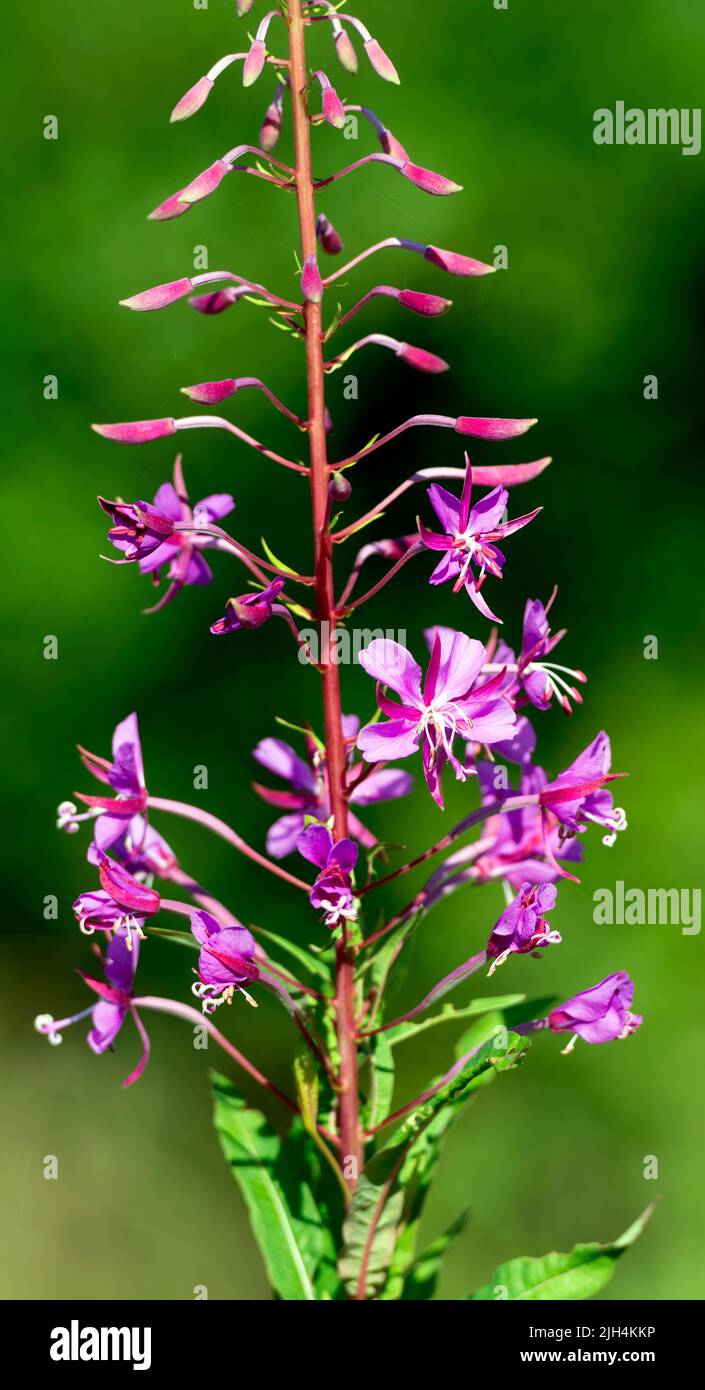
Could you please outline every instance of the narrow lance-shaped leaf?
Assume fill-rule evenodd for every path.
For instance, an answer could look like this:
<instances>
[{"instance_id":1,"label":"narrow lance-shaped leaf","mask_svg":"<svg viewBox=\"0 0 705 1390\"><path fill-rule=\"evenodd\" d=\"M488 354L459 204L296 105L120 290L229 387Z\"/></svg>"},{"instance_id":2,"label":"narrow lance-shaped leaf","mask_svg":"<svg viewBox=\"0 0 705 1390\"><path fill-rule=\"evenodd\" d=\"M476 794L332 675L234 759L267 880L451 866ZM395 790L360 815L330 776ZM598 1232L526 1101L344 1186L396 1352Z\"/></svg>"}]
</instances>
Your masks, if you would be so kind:
<instances>
[{"instance_id":1,"label":"narrow lance-shaped leaf","mask_svg":"<svg viewBox=\"0 0 705 1390\"><path fill-rule=\"evenodd\" d=\"M552 1252L542 1257L521 1256L500 1265L491 1282L470 1296L470 1300L486 1301L490 1300L559 1301L585 1300L600 1292L610 1280L617 1260L640 1236L653 1211L652 1203L622 1236L607 1244L594 1242L576 1245L570 1253Z\"/></svg>"},{"instance_id":2,"label":"narrow lance-shaped leaf","mask_svg":"<svg viewBox=\"0 0 705 1390\"><path fill-rule=\"evenodd\" d=\"M246 1203L254 1236L261 1250L272 1287L281 1298L290 1301L315 1301L316 1295L311 1274L297 1234L296 1224L275 1174L281 1148L279 1139L260 1112L249 1107L225 1077L214 1075L215 1125L224 1154Z\"/></svg>"}]
</instances>

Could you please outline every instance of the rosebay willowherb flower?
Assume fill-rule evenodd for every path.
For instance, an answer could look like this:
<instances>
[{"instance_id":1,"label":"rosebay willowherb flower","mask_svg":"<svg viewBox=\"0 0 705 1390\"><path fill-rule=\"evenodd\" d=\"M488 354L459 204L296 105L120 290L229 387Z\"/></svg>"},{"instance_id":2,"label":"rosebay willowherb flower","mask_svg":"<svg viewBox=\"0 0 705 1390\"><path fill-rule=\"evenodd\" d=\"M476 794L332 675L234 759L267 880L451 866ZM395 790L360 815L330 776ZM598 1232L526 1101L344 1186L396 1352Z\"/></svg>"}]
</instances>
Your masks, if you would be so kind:
<instances>
[{"instance_id":1,"label":"rosebay willowherb flower","mask_svg":"<svg viewBox=\"0 0 705 1390\"><path fill-rule=\"evenodd\" d=\"M224 353L215 378L181 388L196 406L222 406L229 413L163 417L94 426L106 440L141 446L195 429L224 430L249 448L256 469L278 467L309 486L313 554L309 574L239 540L231 492L212 493L193 504L186 489L181 457L152 500L98 499L109 519L114 564L137 566L158 590L148 621L180 592L210 632L238 645L265 718L254 758L278 783L253 789L278 814L261 849L200 803L163 798L145 774L136 714L117 724L110 758L79 750L84 767L102 786L59 805L58 825L72 835L89 828L87 881L73 906L79 927L103 962L104 981L82 972L98 1002L59 1022L40 1014L36 1027L55 1044L68 1024L91 1015L87 1044L98 1056L123 1047L122 1024L131 1016L144 1051L126 1084L141 1076L150 1050L141 1014L152 1009L204 1028L234 1070L215 1081L215 1124L249 1209L275 1296L291 1300L421 1299L433 1296L448 1235L418 1255L415 1234L445 1134L483 1084L522 1063L536 1034L555 1032L592 1045L628 1037L642 1021L630 1011L634 985L622 968L554 1008L520 994L433 1007L486 967L522 988L549 947L559 948L562 894L576 892L573 868L594 844L593 821L611 846L626 817L612 802L611 744L601 732L565 770L552 775L535 761L539 724L555 702L570 714L586 676L554 661L548 603L527 599L519 648L498 639L485 593L504 572L500 542L527 526L542 509L511 506L513 488L535 483L551 459L505 463L495 449L536 425L519 382L511 386L505 417L470 414L480 403L457 401L457 414L417 413L347 453L332 445L325 389L328 376L367 346L391 351L388 369L436 375L453 367L437 354L379 331L350 340L347 324L380 297L425 319L448 312L452 302L436 291L439 271L468 286L495 269L482 259L395 234L359 249L347 264L331 270L346 238L344 192L338 192L333 226L325 190L364 167L380 182L398 173L422 196L455 196L460 185L416 161L369 106L351 106L322 65L335 53L347 84L364 50L363 81L383 80L386 104L400 78L392 59L360 19L330 4L290 0L261 17L253 34L199 78L183 69L173 122L195 117L223 72L240 63L243 88L274 78L259 145L240 144L190 177L150 217L208 216L205 197L228 198L232 172L259 178L281 202L276 244L290 227L300 285L290 300L273 287L289 270L272 266L271 287L229 270L182 276L122 300L131 311L183 313L185 299L207 320L238 303L257 334L272 318L302 353L298 400L287 404L242 361ZM363 720L341 713L340 625L399 576L427 593L428 569L414 561L435 550L433 626L410 643L429 646L425 671L403 643L372 635L360 654ZM256 924L238 920L238 873L222 900L177 858L161 831L166 817L191 820L278 881L279 893L261 897ZM419 981L420 1002L396 1018L388 1002L409 943L442 899L460 892L469 957L438 981ZM287 742L270 734L271 694L257 670L258 629L273 618L282 660L308 664L320 686L320 704L291 713ZM472 1036L460 1038L443 1074L418 1094L393 1100L395 1050L423 1030L471 1015ZM364 513L354 507L356 471L383 472L386 448L413 429L435 431L433 463L378 489L380 501ZM463 818L407 852L395 842L393 799L430 797L429 814L441 817L444 781L454 774L465 802ZM291 1023L292 1081L280 1087L248 1059L270 1025L256 1005L265 989L283 1006ZM394 512L397 500L423 483L438 523L387 539L366 535L348 565L346 542ZM326 123L332 142L352 111L381 147L332 172L318 169L316 133ZM283 416L292 444L283 454L253 436L231 420L243 389L258 391ZM181 983L173 998L136 993L138 957L156 972L159 952L180 943ZM356 284L370 256L401 251L414 285ZM551 1267L557 1298L596 1293L595 1263L583 1277L580 1247L563 1259L571 1287L561 1295L560 1268ZM286 1123L276 1130L237 1092L242 1070L275 1100ZM489 452L471 465L461 443L470 436ZM143 490L128 460L124 490L131 498ZM522 1289L526 1262L516 1261L511 1279ZM398 880L416 875L405 906ZM237 1046L211 1019L229 1019ZM513 553L517 569L535 528ZM348 286L349 303L338 305L338 281ZM300 623L313 624L318 641L306 640ZM418 759L422 777L397 764ZM362 569L375 575L361 593ZM503 613L508 634L519 617ZM280 920L283 889L292 901Z\"/></svg>"}]
</instances>

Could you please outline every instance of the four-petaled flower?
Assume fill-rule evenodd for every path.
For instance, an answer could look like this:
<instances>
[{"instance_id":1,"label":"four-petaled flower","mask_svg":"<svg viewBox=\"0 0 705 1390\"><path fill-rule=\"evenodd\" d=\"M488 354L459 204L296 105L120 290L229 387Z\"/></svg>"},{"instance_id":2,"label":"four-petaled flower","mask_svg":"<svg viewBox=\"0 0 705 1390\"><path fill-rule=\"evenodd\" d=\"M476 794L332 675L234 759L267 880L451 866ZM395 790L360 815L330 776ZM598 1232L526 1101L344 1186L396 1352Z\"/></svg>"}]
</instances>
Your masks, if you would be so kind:
<instances>
[{"instance_id":1,"label":"four-petaled flower","mask_svg":"<svg viewBox=\"0 0 705 1390\"><path fill-rule=\"evenodd\" d=\"M256 944L252 934L238 922L223 927L208 911L195 911L191 918L191 932L201 947L197 970L198 980L191 989L201 1002L203 1012L211 1015L220 1004L231 1003L236 992L241 992L251 1005L255 1003L244 988L245 984L257 981L260 977L260 971L254 960Z\"/></svg>"},{"instance_id":2,"label":"four-petaled flower","mask_svg":"<svg viewBox=\"0 0 705 1390\"><path fill-rule=\"evenodd\" d=\"M37 1016L34 1027L54 1045L62 1043L62 1030L87 1016L92 1015L92 1026L87 1036L88 1046L99 1055L111 1048L129 1012L135 1024L143 1047L142 1055L137 1065L122 1084L126 1087L140 1078L149 1060L150 1048L148 1036L133 1002L133 987L139 952L139 941L131 939L126 928L122 927L117 930L110 941L104 958L96 951L103 965L107 984L79 971L84 981L99 997L99 1001L74 1015L57 1021L49 1014Z\"/></svg>"},{"instance_id":3,"label":"four-petaled flower","mask_svg":"<svg viewBox=\"0 0 705 1390\"><path fill-rule=\"evenodd\" d=\"M541 789L539 796L541 807L554 813L565 829L564 833L573 834L583 832L589 820L603 827L609 832L603 838L604 845L613 846L618 832L626 828L627 822L624 810L614 806L613 797L604 784L626 774L610 773L611 759L610 739L602 730L573 763L554 780Z\"/></svg>"},{"instance_id":4,"label":"four-petaled flower","mask_svg":"<svg viewBox=\"0 0 705 1390\"><path fill-rule=\"evenodd\" d=\"M291 790L277 790L254 783L254 789L264 801L287 812L271 825L267 833L266 844L268 853L275 858L281 858L296 850L298 837L305 826L306 815L314 815L319 821L327 821L331 814L330 797L324 747L310 735L306 739L308 761L304 761L284 740L269 737L261 741L254 750L253 757L265 768L288 783ZM352 748L359 729L359 719L349 715L342 718L344 739L350 751L346 776L349 805L365 806L407 795L411 790L414 781L408 773L396 768L378 768L363 775L364 764L352 761ZM359 820L355 814L349 816L350 833L365 847L370 848L377 843L376 838Z\"/></svg>"},{"instance_id":5,"label":"four-petaled flower","mask_svg":"<svg viewBox=\"0 0 705 1390\"><path fill-rule=\"evenodd\" d=\"M389 639L375 639L360 653L360 665L378 681L378 703L388 721L368 724L359 734L357 744L367 762L408 757L421 748L425 778L433 799L443 808L439 776L446 761L450 761L460 781L469 774L452 749L455 735L487 745L511 738L515 727L515 715L510 702L499 691L502 673L481 684L477 684L487 655L482 643L450 628L438 627L426 634L431 645L431 658L423 686L421 669L406 648ZM400 705L390 700L381 687L389 687L402 698Z\"/></svg>"},{"instance_id":6,"label":"four-petaled flower","mask_svg":"<svg viewBox=\"0 0 705 1390\"><path fill-rule=\"evenodd\" d=\"M310 894L310 901L313 907L325 911L324 924L331 928L339 926L343 920L356 921L357 909L351 877L358 859L358 848L350 838L342 838L335 843L330 828L320 823L312 823L302 831L297 840L297 847L301 855L320 870Z\"/></svg>"},{"instance_id":7,"label":"four-petaled flower","mask_svg":"<svg viewBox=\"0 0 705 1390\"><path fill-rule=\"evenodd\" d=\"M99 498L100 504L116 523L108 535L113 544L124 553L126 561L138 560L141 573L153 575L154 583L159 584L161 570L166 568L169 585L162 597L149 611L155 612L167 605L185 585L207 585L214 577L201 552L218 546L217 526L236 506L230 493L211 494L191 507L184 483L180 454L174 464L174 481L162 484L155 495L153 505L141 502L128 506Z\"/></svg>"},{"instance_id":8,"label":"four-petaled flower","mask_svg":"<svg viewBox=\"0 0 705 1390\"><path fill-rule=\"evenodd\" d=\"M557 891L553 883L534 883L524 882L517 895L507 906L495 924L487 944L487 954L493 961L490 974L513 953L536 952L538 948L560 943L561 937L557 931L550 929L544 914L552 910L555 906Z\"/></svg>"},{"instance_id":9,"label":"four-petaled flower","mask_svg":"<svg viewBox=\"0 0 705 1390\"><path fill-rule=\"evenodd\" d=\"M284 580L277 578L262 590L228 599L227 604L228 611L225 616L212 624L210 630L216 636L246 628L257 628L270 619L275 609L275 604L284 586Z\"/></svg>"},{"instance_id":10,"label":"four-petaled flower","mask_svg":"<svg viewBox=\"0 0 705 1390\"><path fill-rule=\"evenodd\" d=\"M497 645L495 660L499 665L507 667L506 688L508 692L516 692L520 687L536 709L547 710L554 695L567 713L572 713L571 700L582 705L582 696L573 682L585 683L588 677L579 669L572 669L545 659L565 635L565 628L552 635L548 621L548 614L558 591L554 590L548 603L544 606L541 601L528 599L525 606L521 650L518 661L513 650L501 640Z\"/></svg>"},{"instance_id":11,"label":"four-petaled flower","mask_svg":"<svg viewBox=\"0 0 705 1390\"><path fill-rule=\"evenodd\" d=\"M490 610L481 592L487 573L501 579L505 557L495 543L530 523L539 512L541 507L512 521L502 522L508 499L507 489L498 485L471 507L472 471L470 460L466 454L466 473L460 500L437 483L428 488L428 496L445 533L441 535L429 530L419 520L419 531L422 542L430 549L445 552L428 581L436 586L451 580L455 594L463 587L483 616L501 622Z\"/></svg>"},{"instance_id":12,"label":"four-petaled flower","mask_svg":"<svg viewBox=\"0 0 705 1390\"><path fill-rule=\"evenodd\" d=\"M573 1036L563 1052L570 1052L578 1037L591 1044L623 1039L636 1031L643 1021L641 1016L630 1012L634 991L634 983L626 972L619 971L612 974L595 986L578 993L548 1015L548 1025L554 1033L571 1032Z\"/></svg>"},{"instance_id":13,"label":"four-petaled flower","mask_svg":"<svg viewBox=\"0 0 705 1390\"><path fill-rule=\"evenodd\" d=\"M73 904L73 909L82 932L89 936L96 930L112 931L124 929L129 949L134 941L144 936L143 928L146 918L156 915L161 908L161 899L158 892L132 875L123 865L110 858L102 850L96 850L101 889L80 894Z\"/></svg>"}]
</instances>

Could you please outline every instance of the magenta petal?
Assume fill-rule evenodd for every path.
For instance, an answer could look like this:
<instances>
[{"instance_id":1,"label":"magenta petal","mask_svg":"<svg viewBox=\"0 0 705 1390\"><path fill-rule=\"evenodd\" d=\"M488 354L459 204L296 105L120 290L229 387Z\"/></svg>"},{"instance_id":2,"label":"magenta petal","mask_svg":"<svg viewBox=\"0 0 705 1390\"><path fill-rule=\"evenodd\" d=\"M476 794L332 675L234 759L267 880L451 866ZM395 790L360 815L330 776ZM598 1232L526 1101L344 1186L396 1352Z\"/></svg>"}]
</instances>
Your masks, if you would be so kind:
<instances>
[{"instance_id":1,"label":"magenta petal","mask_svg":"<svg viewBox=\"0 0 705 1390\"><path fill-rule=\"evenodd\" d=\"M208 196L215 190L230 171L230 167L222 160L218 159L201 173L184 188L179 196L179 201L184 204L190 205Z\"/></svg>"},{"instance_id":2,"label":"magenta petal","mask_svg":"<svg viewBox=\"0 0 705 1390\"><path fill-rule=\"evenodd\" d=\"M189 210L189 204L181 200L181 194L183 190L179 190L178 192L172 195L163 202L148 215L148 220L169 220L181 216Z\"/></svg>"},{"instance_id":3,"label":"magenta petal","mask_svg":"<svg viewBox=\"0 0 705 1390\"><path fill-rule=\"evenodd\" d=\"M439 356L426 350L408 344L403 342L395 354L408 365L420 371L431 374L438 374L449 370L449 364Z\"/></svg>"},{"instance_id":4,"label":"magenta petal","mask_svg":"<svg viewBox=\"0 0 705 1390\"><path fill-rule=\"evenodd\" d=\"M405 647L390 639L375 639L359 654L359 663L367 673L382 684L390 688L415 707L421 704L421 668Z\"/></svg>"},{"instance_id":5,"label":"magenta petal","mask_svg":"<svg viewBox=\"0 0 705 1390\"><path fill-rule=\"evenodd\" d=\"M297 846L299 853L309 862L322 870L326 867L333 845L333 840L331 832L328 827L318 823L314 823L307 826L298 837Z\"/></svg>"},{"instance_id":6,"label":"magenta petal","mask_svg":"<svg viewBox=\"0 0 705 1390\"><path fill-rule=\"evenodd\" d=\"M351 805L364 806L409 795L413 788L413 779L409 773L397 768L383 768L373 772L351 792L349 799Z\"/></svg>"},{"instance_id":7,"label":"magenta petal","mask_svg":"<svg viewBox=\"0 0 705 1390\"><path fill-rule=\"evenodd\" d=\"M315 255L310 255L305 262L301 279L301 288L305 301L312 303L320 303L323 298L324 290Z\"/></svg>"},{"instance_id":8,"label":"magenta petal","mask_svg":"<svg viewBox=\"0 0 705 1390\"><path fill-rule=\"evenodd\" d=\"M438 316L447 312L452 306L452 301L436 295L404 289L397 293L398 302L413 312L423 316Z\"/></svg>"},{"instance_id":9,"label":"magenta petal","mask_svg":"<svg viewBox=\"0 0 705 1390\"><path fill-rule=\"evenodd\" d=\"M370 724L361 730L358 736L357 746L367 762L385 761L407 757L417 752L419 736L413 723L404 719L398 719Z\"/></svg>"},{"instance_id":10,"label":"magenta petal","mask_svg":"<svg viewBox=\"0 0 705 1390\"><path fill-rule=\"evenodd\" d=\"M108 439L128 444L139 444L174 434L176 430L176 424L174 418L162 418L150 420L112 424L95 424L91 427L95 432Z\"/></svg>"},{"instance_id":11,"label":"magenta petal","mask_svg":"<svg viewBox=\"0 0 705 1390\"><path fill-rule=\"evenodd\" d=\"M298 839L304 828L304 812L287 814L279 818L270 826L266 838L266 846L267 852L272 858L279 859L287 856L296 850Z\"/></svg>"},{"instance_id":12,"label":"magenta petal","mask_svg":"<svg viewBox=\"0 0 705 1390\"><path fill-rule=\"evenodd\" d=\"M322 104L323 114L328 124L337 129L342 129L345 124L345 111L343 105L334 88L330 86L323 89Z\"/></svg>"},{"instance_id":13,"label":"magenta petal","mask_svg":"<svg viewBox=\"0 0 705 1390\"><path fill-rule=\"evenodd\" d=\"M177 103L173 109L170 118L171 123L189 118L203 106L213 88L214 83L209 77L205 76L199 79L184 95Z\"/></svg>"},{"instance_id":14,"label":"magenta petal","mask_svg":"<svg viewBox=\"0 0 705 1390\"><path fill-rule=\"evenodd\" d=\"M459 434L494 440L501 440L511 438L523 434L536 423L537 419L513 419L489 417L457 417L455 424L455 429ZM479 482L479 473L475 477Z\"/></svg>"},{"instance_id":15,"label":"magenta petal","mask_svg":"<svg viewBox=\"0 0 705 1390\"><path fill-rule=\"evenodd\" d=\"M229 288L195 296L190 299L190 306L198 312L209 315L219 314L238 302L241 297L248 292L247 287L227 287Z\"/></svg>"}]
</instances>

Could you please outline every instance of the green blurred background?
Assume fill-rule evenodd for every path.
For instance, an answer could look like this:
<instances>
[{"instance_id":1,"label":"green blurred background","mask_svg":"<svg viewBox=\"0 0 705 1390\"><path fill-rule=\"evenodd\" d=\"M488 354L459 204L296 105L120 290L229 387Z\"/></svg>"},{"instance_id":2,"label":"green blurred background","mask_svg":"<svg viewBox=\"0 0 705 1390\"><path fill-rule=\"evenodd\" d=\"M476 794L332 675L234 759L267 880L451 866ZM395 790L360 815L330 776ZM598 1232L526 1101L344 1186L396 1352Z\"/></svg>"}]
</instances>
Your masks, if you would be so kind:
<instances>
[{"instance_id":1,"label":"green blurred background","mask_svg":"<svg viewBox=\"0 0 705 1390\"><path fill-rule=\"evenodd\" d=\"M591 675L585 706L570 721L554 710L539 721L541 762L557 772L604 726L610 731L631 828L610 852L592 832L582 885L560 891L561 949L506 965L499 988L565 996L624 966L635 976L644 1029L625 1044L560 1054L557 1039L540 1038L525 1067L485 1093L452 1137L424 1228L432 1236L468 1205L474 1218L448 1261L440 1294L457 1299L485 1281L502 1258L616 1236L657 1193L662 1202L640 1246L618 1267L610 1299L702 1297L702 940L673 926L595 927L591 895L598 886L697 887L702 853L702 412L703 160L673 149L594 146L592 111L606 105L697 107L701 101L705 14L698 0L511 1L505 13L486 0L409 1L359 8L403 76L400 89L381 84L364 61L357 80L341 73L322 25L310 45L347 100L369 102L419 161L462 182L462 196L431 200L381 167L340 182L321 200L352 254L384 235L403 234L490 260L497 244L509 247L509 271L477 282L448 279L415 257L390 254L356 270L341 293L347 305L380 280L453 295L454 313L438 322L418 320L386 300L371 306L359 332L387 331L444 354L453 372L423 379L375 348L355 359L360 400L345 401L340 373L328 385L338 458L414 410L540 417L528 440L473 449L475 462L555 456L550 471L514 497L514 510L544 504L540 520L512 540L505 583L492 594L514 640L524 600L561 585L554 616L570 630L562 651ZM145 619L146 580L103 563L105 528L94 495L150 496L170 471L171 440L128 451L91 435L88 423L180 413L180 385L232 374L260 375L295 409L304 411L300 350L248 304L210 321L177 304L160 315L129 315L118 299L192 271L195 246L207 246L210 268L231 268L293 296L294 202L254 179L232 179L188 217L160 226L145 213L234 143L255 139L270 92L267 76L246 94L233 67L194 120L169 128L170 106L222 53L243 47L232 1L86 5L38 0L5 14L16 57L4 83L10 111L3 179L9 208L3 301L7 317L4 514L7 708L2 723L6 845L3 971L3 1294L8 1297L189 1298L204 1283L211 1298L266 1298L266 1285L244 1213L212 1134L205 1060L177 1020L150 1017L153 1057L145 1080L125 1093L119 1085L137 1052L128 1028L114 1056L95 1059L78 1027L53 1051L31 1031L37 1011L62 1016L86 1003L73 967L90 959L69 910L74 895L91 884L84 839L55 832L54 806L86 783L73 750L77 741L105 754L115 722L137 708L153 793L199 800L261 846L270 816L249 790L252 746L275 729L273 716L320 718L316 677L299 665L280 625L217 643L207 630L228 595L245 587L237 567L217 556L214 588L185 592L165 613ZM185 469L192 497L232 488L238 537L255 548L263 531L277 555L305 569L311 564L305 487L216 431L184 436ZM159 822L184 864L247 920L309 940L315 931L306 904L196 828ZM499 888L455 896L431 916L415 943L399 1011L483 942L500 904ZM429 590L424 559L365 611L365 625L404 628L417 652L430 619L487 634L483 620L447 590ZM356 470L349 519L421 464L462 464L461 442L449 433L415 432ZM265 999L256 1013L234 1007L226 1026L252 1056L287 1086L293 1039L287 1018ZM373 828L417 851L438 834L442 819L422 788L404 804L367 813ZM454 1038L439 1027L400 1065L399 1105L449 1062ZM188 998L190 957L157 942L143 953L143 988ZM286 453L302 440L256 396L242 396L224 412ZM316 134L316 168L324 173L375 146L362 128L357 147L327 129ZM344 670L345 708L368 715L372 690L361 670ZM422 498L410 496L375 534L408 531ZM448 784L448 823L474 804L474 788ZM58 895L61 921L43 922L44 895ZM209 767L209 791L193 793L194 765ZM59 1156L59 1181L42 1178L46 1154ZM43 659L44 635L58 636L59 660ZM643 378L658 376L659 400L643 400ZM658 1158L659 1182L643 1180L645 1155ZM59 400L43 400L43 379L57 374ZM44 116L58 116L59 140L43 139ZM645 636L659 638L659 660L644 661ZM405 902L404 884L387 894L390 909Z\"/></svg>"}]
</instances>

